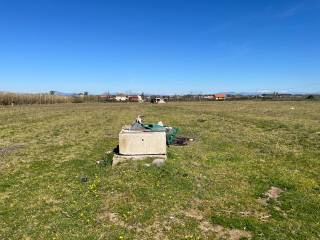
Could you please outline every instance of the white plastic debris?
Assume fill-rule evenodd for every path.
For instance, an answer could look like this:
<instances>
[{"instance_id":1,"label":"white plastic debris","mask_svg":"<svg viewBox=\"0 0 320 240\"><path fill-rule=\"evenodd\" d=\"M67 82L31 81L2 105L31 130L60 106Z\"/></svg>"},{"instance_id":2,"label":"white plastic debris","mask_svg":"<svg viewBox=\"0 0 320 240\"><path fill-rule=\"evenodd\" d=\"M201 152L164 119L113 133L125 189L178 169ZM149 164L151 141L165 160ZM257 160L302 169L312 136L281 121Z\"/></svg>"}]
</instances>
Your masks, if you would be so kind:
<instances>
[{"instance_id":1,"label":"white plastic debris","mask_svg":"<svg viewBox=\"0 0 320 240\"><path fill-rule=\"evenodd\" d=\"M161 158L157 159L154 159L152 163L154 165L158 167L159 167L165 164L165 160L163 159L159 159Z\"/></svg>"}]
</instances>

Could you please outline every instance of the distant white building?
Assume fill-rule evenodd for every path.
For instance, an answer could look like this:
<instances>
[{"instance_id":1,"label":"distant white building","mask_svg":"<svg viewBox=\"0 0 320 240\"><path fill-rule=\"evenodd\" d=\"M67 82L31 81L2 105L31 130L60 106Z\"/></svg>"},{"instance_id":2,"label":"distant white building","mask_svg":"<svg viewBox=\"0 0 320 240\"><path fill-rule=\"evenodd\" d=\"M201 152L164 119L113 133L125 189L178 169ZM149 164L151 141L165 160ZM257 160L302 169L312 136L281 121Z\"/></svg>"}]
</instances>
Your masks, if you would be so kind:
<instances>
[{"instance_id":1,"label":"distant white building","mask_svg":"<svg viewBox=\"0 0 320 240\"><path fill-rule=\"evenodd\" d=\"M138 102L142 103L143 101L143 99L141 95L132 95L128 96L129 103L130 102Z\"/></svg>"},{"instance_id":2,"label":"distant white building","mask_svg":"<svg viewBox=\"0 0 320 240\"><path fill-rule=\"evenodd\" d=\"M143 103L144 101L141 95L138 95L138 102Z\"/></svg>"},{"instance_id":3,"label":"distant white building","mask_svg":"<svg viewBox=\"0 0 320 240\"><path fill-rule=\"evenodd\" d=\"M128 101L128 97L126 95L122 94L118 94L117 96L116 94L115 100L120 102L123 101Z\"/></svg>"},{"instance_id":4,"label":"distant white building","mask_svg":"<svg viewBox=\"0 0 320 240\"><path fill-rule=\"evenodd\" d=\"M166 103L166 99L165 99L161 97L156 97L151 99L151 103L163 104Z\"/></svg>"},{"instance_id":5,"label":"distant white building","mask_svg":"<svg viewBox=\"0 0 320 240\"><path fill-rule=\"evenodd\" d=\"M210 100L214 100L214 95L207 95L202 97L204 98L202 99Z\"/></svg>"}]
</instances>

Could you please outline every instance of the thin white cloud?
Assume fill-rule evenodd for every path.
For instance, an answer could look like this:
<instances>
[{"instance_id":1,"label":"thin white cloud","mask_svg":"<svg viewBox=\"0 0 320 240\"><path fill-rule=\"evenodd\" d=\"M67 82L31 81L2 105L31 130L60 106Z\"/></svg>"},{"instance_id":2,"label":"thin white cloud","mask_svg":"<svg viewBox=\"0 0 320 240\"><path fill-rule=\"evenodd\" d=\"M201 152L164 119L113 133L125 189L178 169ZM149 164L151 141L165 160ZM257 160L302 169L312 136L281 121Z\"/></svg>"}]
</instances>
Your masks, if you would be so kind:
<instances>
[{"instance_id":1,"label":"thin white cloud","mask_svg":"<svg viewBox=\"0 0 320 240\"><path fill-rule=\"evenodd\" d=\"M250 42L246 41L247 42L241 42L225 41L218 41L216 45L217 47L222 49L224 50L226 54L230 54L227 56L236 57L245 55L249 53L251 49L251 45Z\"/></svg>"},{"instance_id":2,"label":"thin white cloud","mask_svg":"<svg viewBox=\"0 0 320 240\"><path fill-rule=\"evenodd\" d=\"M278 17L283 18L294 16L298 14L298 13L302 11L305 6L305 3L303 2L301 2L295 5L291 6L288 8L284 10L277 15Z\"/></svg>"},{"instance_id":3,"label":"thin white cloud","mask_svg":"<svg viewBox=\"0 0 320 240\"><path fill-rule=\"evenodd\" d=\"M230 29L231 23L232 22L222 22L224 23L217 24L208 29L208 32L212 33L216 33L227 30L229 27Z\"/></svg>"}]
</instances>

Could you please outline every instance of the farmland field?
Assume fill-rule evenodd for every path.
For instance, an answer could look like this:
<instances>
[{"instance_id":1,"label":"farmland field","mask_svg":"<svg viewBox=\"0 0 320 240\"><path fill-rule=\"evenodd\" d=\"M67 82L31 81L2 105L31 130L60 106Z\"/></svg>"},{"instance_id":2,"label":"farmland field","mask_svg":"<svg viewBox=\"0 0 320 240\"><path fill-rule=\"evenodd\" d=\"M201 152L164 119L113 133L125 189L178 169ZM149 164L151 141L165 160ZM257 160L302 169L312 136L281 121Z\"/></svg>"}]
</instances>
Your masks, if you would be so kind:
<instances>
[{"instance_id":1,"label":"farmland field","mask_svg":"<svg viewBox=\"0 0 320 240\"><path fill-rule=\"evenodd\" d=\"M29 106L0 107L0 239L222 239L320 239L320 102L245 102L212 102L170 103L163 105L117 103L39 105ZM189 146L172 146L168 148L168 159L163 167L145 164L151 161L127 162L111 168L105 153L117 146L119 129L124 125L130 123L141 113L145 115L145 121L151 123L160 121L180 129L180 135L195 138ZM96 162L105 158L105 166Z\"/></svg>"}]
</instances>

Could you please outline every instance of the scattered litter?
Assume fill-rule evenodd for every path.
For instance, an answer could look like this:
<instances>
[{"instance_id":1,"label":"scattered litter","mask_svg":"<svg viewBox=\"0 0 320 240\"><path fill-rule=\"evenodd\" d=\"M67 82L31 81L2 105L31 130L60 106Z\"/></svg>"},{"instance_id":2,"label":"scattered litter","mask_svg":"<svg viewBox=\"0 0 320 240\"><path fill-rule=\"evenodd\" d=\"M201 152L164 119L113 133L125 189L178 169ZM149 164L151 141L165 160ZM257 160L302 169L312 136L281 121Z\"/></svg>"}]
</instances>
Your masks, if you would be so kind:
<instances>
[{"instance_id":1,"label":"scattered litter","mask_svg":"<svg viewBox=\"0 0 320 240\"><path fill-rule=\"evenodd\" d=\"M82 176L81 179L81 183L85 183L88 182L88 178L86 176Z\"/></svg>"},{"instance_id":2,"label":"scattered litter","mask_svg":"<svg viewBox=\"0 0 320 240\"><path fill-rule=\"evenodd\" d=\"M193 138L181 137L176 137L173 141L172 145L179 146L185 146L189 144L189 142L193 142L194 140Z\"/></svg>"},{"instance_id":3,"label":"scattered litter","mask_svg":"<svg viewBox=\"0 0 320 240\"><path fill-rule=\"evenodd\" d=\"M112 160L114 153L114 151L107 151L104 156L102 160L98 160L96 163L101 167L105 167L109 165L112 165Z\"/></svg>"},{"instance_id":4,"label":"scattered litter","mask_svg":"<svg viewBox=\"0 0 320 240\"><path fill-rule=\"evenodd\" d=\"M290 109L293 110L296 108L292 106L291 105Z\"/></svg>"},{"instance_id":5,"label":"scattered litter","mask_svg":"<svg viewBox=\"0 0 320 240\"><path fill-rule=\"evenodd\" d=\"M264 193L263 197L258 199L258 201L264 205L265 205L269 202L267 201L273 200L277 200L277 198L279 198L281 193L284 192L283 190L277 187L272 186L268 191Z\"/></svg>"},{"instance_id":6,"label":"scattered litter","mask_svg":"<svg viewBox=\"0 0 320 240\"><path fill-rule=\"evenodd\" d=\"M123 131L128 132L136 131L149 132L165 132L166 134L166 141L167 145L171 145L176 137L177 134L179 130L178 128L171 127L164 125L162 121L159 121L158 124L145 124L144 121L144 116L140 115L138 115L138 116L134 122L130 125L123 128Z\"/></svg>"},{"instance_id":7,"label":"scattered litter","mask_svg":"<svg viewBox=\"0 0 320 240\"><path fill-rule=\"evenodd\" d=\"M157 166L158 167L163 166L165 164L165 160L163 159L154 159L152 162L152 164Z\"/></svg>"},{"instance_id":8,"label":"scattered litter","mask_svg":"<svg viewBox=\"0 0 320 240\"><path fill-rule=\"evenodd\" d=\"M276 200L280 195L283 191L283 190L277 187L272 186L268 191L264 194L267 199L270 200L268 199Z\"/></svg>"},{"instance_id":9,"label":"scattered litter","mask_svg":"<svg viewBox=\"0 0 320 240\"><path fill-rule=\"evenodd\" d=\"M202 123L208 121L205 119L199 119L198 122Z\"/></svg>"},{"instance_id":10,"label":"scattered litter","mask_svg":"<svg viewBox=\"0 0 320 240\"><path fill-rule=\"evenodd\" d=\"M160 126L164 126L163 122L161 121L159 121L158 124Z\"/></svg>"},{"instance_id":11,"label":"scattered litter","mask_svg":"<svg viewBox=\"0 0 320 240\"><path fill-rule=\"evenodd\" d=\"M72 218L71 217L67 212L63 211L61 213L68 218Z\"/></svg>"},{"instance_id":12,"label":"scattered litter","mask_svg":"<svg viewBox=\"0 0 320 240\"><path fill-rule=\"evenodd\" d=\"M143 165L146 167L150 167L152 165L148 163L147 163Z\"/></svg>"}]
</instances>

